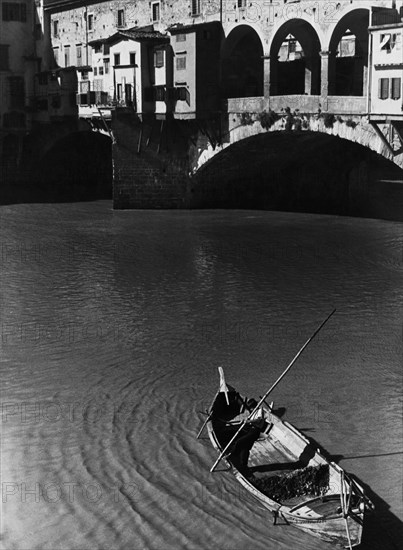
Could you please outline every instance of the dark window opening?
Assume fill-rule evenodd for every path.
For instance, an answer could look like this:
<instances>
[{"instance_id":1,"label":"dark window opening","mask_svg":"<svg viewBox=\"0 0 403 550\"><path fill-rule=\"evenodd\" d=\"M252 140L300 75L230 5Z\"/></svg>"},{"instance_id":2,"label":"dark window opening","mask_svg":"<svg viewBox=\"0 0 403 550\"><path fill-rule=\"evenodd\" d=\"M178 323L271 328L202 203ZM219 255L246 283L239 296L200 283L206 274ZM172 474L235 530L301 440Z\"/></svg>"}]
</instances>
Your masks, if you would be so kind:
<instances>
[{"instance_id":1,"label":"dark window opening","mask_svg":"<svg viewBox=\"0 0 403 550\"><path fill-rule=\"evenodd\" d=\"M130 65L135 65L136 63L136 56L135 52L131 52L130 51L129 56Z\"/></svg>"},{"instance_id":2,"label":"dark window opening","mask_svg":"<svg viewBox=\"0 0 403 550\"><path fill-rule=\"evenodd\" d=\"M119 66L120 64L120 54L118 53L116 54L114 54L114 64L115 66Z\"/></svg>"},{"instance_id":3,"label":"dark window opening","mask_svg":"<svg viewBox=\"0 0 403 550\"><path fill-rule=\"evenodd\" d=\"M201 1L199 0L192 0L191 11L191 16L200 15L201 11Z\"/></svg>"},{"instance_id":4,"label":"dark window opening","mask_svg":"<svg viewBox=\"0 0 403 550\"><path fill-rule=\"evenodd\" d=\"M78 66L82 66L82 46L80 45L76 47L77 67Z\"/></svg>"},{"instance_id":5,"label":"dark window opening","mask_svg":"<svg viewBox=\"0 0 403 550\"><path fill-rule=\"evenodd\" d=\"M160 3L158 2L152 4L152 21L154 22L158 22L160 19Z\"/></svg>"},{"instance_id":6,"label":"dark window opening","mask_svg":"<svg viewBox=\"0 0 403 550\"><path fill-rule=\"evenodd\" d=\"M124 9L119 9L117 12L117 26L119 27L123 27L125 24L125 16Z\"/></svg>"}]
</instances>

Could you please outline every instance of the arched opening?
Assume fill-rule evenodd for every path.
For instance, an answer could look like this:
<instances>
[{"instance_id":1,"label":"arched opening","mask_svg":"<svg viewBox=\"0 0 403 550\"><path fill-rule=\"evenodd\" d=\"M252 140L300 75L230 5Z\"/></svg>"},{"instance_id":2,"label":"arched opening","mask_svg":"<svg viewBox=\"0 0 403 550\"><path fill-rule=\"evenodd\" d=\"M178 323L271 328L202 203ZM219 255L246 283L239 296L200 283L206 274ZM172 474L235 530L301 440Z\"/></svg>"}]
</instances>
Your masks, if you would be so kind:
<instances>
[{"instance_id":1,"label":"arched opening","mask_svg":"<svg viewBox=\"0 0 403 550\"><path fill-rule=\"evenodd\" d=\"M263 95L263 47L259 36L253 28L247 25L240 25L232 30L224 42L221 55L221 84L223 97L229 98L244 97L257 97Z\"/></svg>"},{"instance_id":2,"label":"arched opening","mask_svg":"<svg viewBox=\"0 0 403 550\"><path fill-rule=\"evenodd\" d=\"M403 189L401 183L403 171L393 163L363 145L338 137L320 132L280 132L259 133L230 145L204 164L194 175L191 188L193 208L220 208L274 210L309 212L402 220Z\"/></svg>"},{"instance_id":3,"label":"arched opening","mask_svg":"<svg viewBox=\"0 0 403 550\"><path fill-rule=\"evenodd\" d=\"M275 35L270 50L270 65L271 95L282 95L297 94L320 95L320 41L316 32L310 24L303 20L293 19L284 24Z\"/></svg>"},{"instance_id":4,"label":"arched opening","mask_svg":"<svg viewBox=\"0 0 403 550\"><path fill-rule=\"evenodd\" d=\"M366 96L368 67L368 57L369 37L368 33L369 19L369 11L365 9L358 9L351 12L341 19L335 28L330 43L329 50L330 54L329 61L329 94L340 96Z\"/></svg>"},{"instance_id":5,"label":"arched opening","mask_svg":"<svg viewBox=\"0 0 403 550\"><path fill-rule=\"evenodd\" d=\"M62 201L109 199L112 195L112 150L110 138L102 134L88 131L70 134L57 142L40 160L35 171L35 178L41 191L47 193L49 200Z\"/></svg>"}]
</instances>

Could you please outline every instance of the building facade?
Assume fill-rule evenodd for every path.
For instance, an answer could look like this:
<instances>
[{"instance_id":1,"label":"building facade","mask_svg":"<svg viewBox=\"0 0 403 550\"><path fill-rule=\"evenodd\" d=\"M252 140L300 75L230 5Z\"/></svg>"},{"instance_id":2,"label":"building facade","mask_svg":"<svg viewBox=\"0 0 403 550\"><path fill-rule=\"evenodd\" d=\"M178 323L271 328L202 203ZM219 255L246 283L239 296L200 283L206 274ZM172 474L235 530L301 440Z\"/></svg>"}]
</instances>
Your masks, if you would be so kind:
<instances>
[{"instance_id":1,"label":"building facade","mask_svg":"<svg viewBox=\"0 0 403 550\"><path fill-rule=\"evenodd\" d=\"M201 0L1 0L0 83L3 100L0 107L0 130L3 158L18 157L12 151L23 149L24 136L37 128L57 123L110 118L112 111L123 107L141 117L205 120L219 116L225 109L225 102L232 98L279 98L274 108L291 96L305 97L303 105L319 106L324 112L342 104L353 111L399 118L402 112L402 42L403 0L343 0L327 3L298 0L291 1Z\"/></svg>"}]
</instances>

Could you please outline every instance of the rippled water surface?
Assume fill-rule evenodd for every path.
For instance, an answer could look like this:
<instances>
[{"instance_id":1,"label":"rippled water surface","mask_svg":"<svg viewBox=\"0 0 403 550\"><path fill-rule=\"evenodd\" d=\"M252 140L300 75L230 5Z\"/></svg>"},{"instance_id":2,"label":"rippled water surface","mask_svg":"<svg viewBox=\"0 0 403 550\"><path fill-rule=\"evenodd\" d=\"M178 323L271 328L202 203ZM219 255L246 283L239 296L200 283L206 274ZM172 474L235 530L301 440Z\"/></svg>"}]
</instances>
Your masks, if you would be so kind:
<instances>
[{"instance_id":1,"label":"rippled water surface","mask_svg":"<svg viewBox=\"0 0 403 550\"><path fill-rule=\"evenodd\" d=\"M238 211L167 212L112 211L108 202L82 204L1 206L2 246L1 286L2 426L2 543L7 550L195 549L240 550L323 549L327 545L289 526L273 526L271 516L243 492L229 473L208 473L216 455L206 438L195 438L218 384L217 366L224 366L227 380L247 395L260 395L271 385L319 323L336 306L336 313L271 396L276 405L286 407L286 418L315 440L368 486L378 511L367 523L364 549L399 549L402 520L402 455L401 400L403 224L393 222L285 213Z\"/></svg>"}]
</instances>

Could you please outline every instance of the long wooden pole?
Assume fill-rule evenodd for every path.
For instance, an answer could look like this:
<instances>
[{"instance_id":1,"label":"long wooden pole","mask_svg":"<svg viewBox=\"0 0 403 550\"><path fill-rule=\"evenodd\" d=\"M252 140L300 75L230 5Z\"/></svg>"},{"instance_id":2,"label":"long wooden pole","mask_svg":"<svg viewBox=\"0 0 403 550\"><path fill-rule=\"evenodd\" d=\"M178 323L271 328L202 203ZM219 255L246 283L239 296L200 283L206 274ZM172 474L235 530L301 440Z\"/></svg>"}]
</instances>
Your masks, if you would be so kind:
<instances>
[{"instance_id":1,"label":"long wooden pole","mask_svg":"<svg viewBox=\"0 0 403 550\"><path fill-rule=\"evenodd\" d=\"M349 527L348 522L347 496L345 493L344 480L344 472L342 469L341 474L341 489L340 494L342 509L343 517L344 517L346 533L349 546L349 550L352 550L352 546Z\"/></svg>"},{"instance_id":2,"label":"long wooden pole","mask_svg":"<svg viewBox=\"0 0 403 550\"><path fill-rule=\"evenodd\" d=\"M224 448L210 470L210 472L213 472L224 455L227 450L236 438L240 432L247 422L256 412L260 407L267 397L273 390L287 373L304 350L321 329L334 313L335 313L336 309L334 309L315 331L309 339L305 343L299 351L285 370L271 387L264 395L259 401L253 410L248 416L241 424L238 430Z\"/></svg>"}]
</instances>

